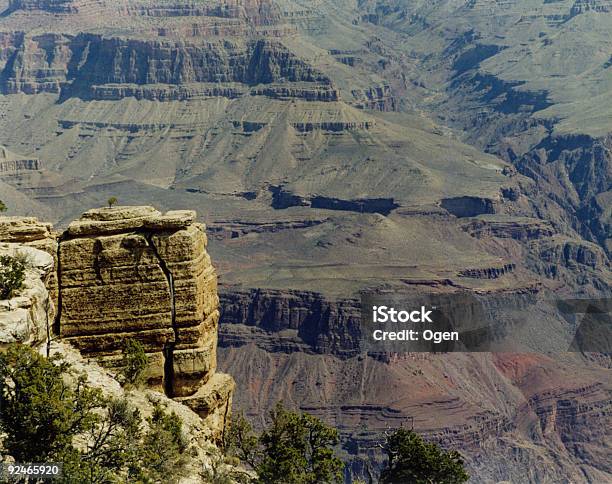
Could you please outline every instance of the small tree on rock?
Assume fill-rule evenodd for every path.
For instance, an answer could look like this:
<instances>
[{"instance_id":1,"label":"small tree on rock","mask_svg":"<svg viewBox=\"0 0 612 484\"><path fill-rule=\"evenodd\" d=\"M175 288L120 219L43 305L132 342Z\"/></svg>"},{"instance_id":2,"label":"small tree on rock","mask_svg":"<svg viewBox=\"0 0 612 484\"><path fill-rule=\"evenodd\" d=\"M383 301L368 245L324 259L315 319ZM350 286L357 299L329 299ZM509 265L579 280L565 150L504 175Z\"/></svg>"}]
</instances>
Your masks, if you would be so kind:
<instances>
[{"instance_id":1,"label":"small tree on rock","mask_svg":"<svg viewBox=\"0 0 612 484\"><path fill-rule=\"evenodd\" d=\"M113 196L114 197L110 197L107 201L109 209L110 208L111 208L116 204L118 203L118 199L117 198Z\"/></svg>"},{"instance_id":2,"label":"small tree on rock","mask_svg":"<svg viewBox=\"0 0 612 484\"><path fill-rule=\"evenodd\" d=\"M25 280L26 270L28 266L28 262L26 257L18 255L16 256L4 255L0 257L0 299L7 299L12 297L14 293L21 289Z\"/></svg>"},{"instance_id":3,"label":"small tree on rock","mask_svg":"<svg viewBox=\"0 0 612 484\"><path fill-rule=\"evenodd\" d=\"M380 484L460 484L468 481L469 476L465 470L463 461L459 453L455 451L445 451L435 444L426 442L414 431L401 428L386 436L382 447L388 458L387 467L383 470L380 480Z\"/></svg>"},{"instance_id":4,"label":"small tree on rock","mask_svg":"<svg viewBox=\"0 0 612 484\"><path fill-rule=\"evenodd\" d=\"M7 208L3 201L0 200L0 212L6 212L7 210Z\"/></svg>"},{"instance_id":5,"label":"small tree on rock","mask_svg":"<svg viewBox=\"0 0 612 484\"><path fill-rule=\"evenodd\" d=\"M124 341L122 351L124 366L121 372L121 383L125 386L141 386L144 382L145 374L148 364L148 358L145 352L144 347L139 341L130 338Z\"/></svg>"},{"instance_id":6,"label":"small tree on rock","mask_svg":"<svg viewBox=\"0 0 612 484\"><path fill-rule=\"evenodd\" d=\"M319 419L309 414L293 412L278 403L270 415L272 424L258 437L243 417L234 420L230 428L229 445L228 449L243 461L253 467L257 474L259 483L281 482L287 484L321 484L342 482L342 471L345 465L334 455L334 448L339 442L338 430L328 426Z\"/></svg>"}]
</instances>

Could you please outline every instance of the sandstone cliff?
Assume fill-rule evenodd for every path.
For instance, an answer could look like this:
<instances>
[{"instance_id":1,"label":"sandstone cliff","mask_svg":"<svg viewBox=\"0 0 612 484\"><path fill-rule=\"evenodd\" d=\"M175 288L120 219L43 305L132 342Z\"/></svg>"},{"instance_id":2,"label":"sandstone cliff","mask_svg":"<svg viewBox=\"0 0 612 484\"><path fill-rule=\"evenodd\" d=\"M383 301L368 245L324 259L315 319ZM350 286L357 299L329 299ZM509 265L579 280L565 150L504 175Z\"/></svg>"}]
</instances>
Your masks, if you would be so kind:
<instances>
[{"instance_id":1,"label":"sandstone cliff","mask_svg":"<svg viewBox=\"0 0 612 484\"><path fill-rule=\"evenodd\" d=\"M243 471L225 464L220 451L214 444L217 428L211 425L210 420L203 420L187 407L162 394L151 389L126 391L113 376L113 374L96 363L83 357L75 348L65 342L50 340L54 313L53 304L45 286L49 275L53 273L54 266L52 257L43 251L18 243L0 243L0 255L13 255L20 254L26 256L29 264L24 286L12 299L0 301L0 351L4 350L8 344L17 343L31 346L48 355L60 355L79 374L84 374L90 387L101 390L104 396L126 400L132 406L138 409L142 418L143 425L147 425L146 418L150 417L156 404L180 416L186 447L186 453L189 457L186 462L185 476L178 481L184 484L191 484L203 482L201 476L202 470L213 469L220 474L231 476L236 474L245 475Z\"/></svg>"},{"instance_id":2,"label":"sandstone cliff","mask_svg":"<svg viewBox=\"0 0 612 484\"><path fill-rule=\"evenodd\" d=\"M18 316L20 328L35 326L33 319L40 325L23 337L3 338L3 344L14 340L39 344L57 337L79 349L85 357L92 358L111 370L121 367L121 347L126 338L142 341L150 361L147 373L148 385L189 406L203 418L213 440L219 441L222 437L230 410L234 383L229 375L216 373L217 326L219 317L216 273L206 249L207 240L204 226L195 222L195 212L174 210L163 215L151 207L120 207L88 211L56 239L49 226L31 218L0 217L0 240L7 242L6 251L19 247L36 255L37 259L46 261L44 277L50 296L40 281L31 287L40 294L3 303L4 313L16 306L25 310L0 318L10 327ZM32 316L32 311L46 311L48 321L52 320L54 306L58 311L53 324L41 324L41 318ZM42 290L49 304L43 303ZM51 270L55 257L56 271Z\"/></svg>"}]
</instances>

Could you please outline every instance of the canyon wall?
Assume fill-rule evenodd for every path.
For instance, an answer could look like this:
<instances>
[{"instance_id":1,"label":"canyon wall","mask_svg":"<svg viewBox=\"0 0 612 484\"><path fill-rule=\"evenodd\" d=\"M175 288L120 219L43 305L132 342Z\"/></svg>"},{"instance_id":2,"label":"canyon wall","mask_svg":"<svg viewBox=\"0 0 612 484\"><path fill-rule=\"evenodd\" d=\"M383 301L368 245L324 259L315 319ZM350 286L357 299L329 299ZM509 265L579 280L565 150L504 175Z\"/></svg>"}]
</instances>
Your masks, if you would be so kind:
<instances>
[{"instance_id":1,"label":"canyon wall","mask_svg":"<svg viewBox=\"0 0 612 484\"><path fill-rule=\"evenodd\" d=\"M22 32L0 32L0 45L5 47L0 55L0 91L4 94L20 93L33 94L45 92L93 98L104 93L99 86L110 85L152 85L159 91L159 84L182 85L193 83L237 83L249 85L267 84L281 80L329 85L331 80L288 51L281 43L271 39L240 40L234 39L212 39L206 42L191 42L168 39L145 40L137 39L109 38L91 33L71 34L48 33L30 36ZM128 97L135 88L124 88ZM115 97L125 91L114 89Z\"/></svg>"},{"instance_id":2,"label":"canyon wall","mask_svg":"<svg viewBox=\"0 0 612 484\"><path fill-rule=\"evenodd\" d=\"M315 292L221 287L222 310L219 347L220 366L236 377L239 386L250 389L237 395L235 404L257 423L277 401L320 417L340 430L343 459L349 463L345 472L346 481L377 479L386 459L379 446L385 431L403 426L414 429L428 440L459 451L466 461L473 482L605 482L612 470L606 460L599 457L606 452L605 431L610 421L609 372L605 358L599 363L581 355L561 352L553 355L506 353L411 353L377 354L367 353L361 348L360 309L358 300L330 298ZM499 315L501 307L521 307L536 299L535 308L543 298L520 291L499 296L499 307L490 306ZM525 312L537 323L531 331L544 327L548 338L557 336L547 319L534 312ZM423 294L432 290L422 287Z\"/></svg>"}]
</instances>

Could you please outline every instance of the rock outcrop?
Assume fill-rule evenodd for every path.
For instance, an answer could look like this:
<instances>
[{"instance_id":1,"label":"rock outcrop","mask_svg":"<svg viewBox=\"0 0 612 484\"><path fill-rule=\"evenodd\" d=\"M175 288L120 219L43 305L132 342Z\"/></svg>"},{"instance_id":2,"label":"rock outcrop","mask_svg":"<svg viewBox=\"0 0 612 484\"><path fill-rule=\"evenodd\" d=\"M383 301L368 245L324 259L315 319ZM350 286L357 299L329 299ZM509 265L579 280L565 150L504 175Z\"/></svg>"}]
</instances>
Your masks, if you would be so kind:
<instances>
[{"instance_id":1,"label":"rock outcrop","mask_svg":"<svg viewBox=\"0 0 612 484\"><path fill-rule=\"evenodd\" d=\"M58 307L52 333L80 350L83 355L112 370L122 367L122 345L128 337L142 342L149 357L149 367L146 374L149 385L191 407L204 419L214 441L221 439L230 410L234 383L229 375L216 373L217 326L219 317L216 273L206 249L207 239L204 225L195 222L196 214L192 211L170 211L163 215L153 207L123 207L89 210L56 240L49 225L32 218L8 217L0 218L0 241L38 254L37 259L45 259L45 282L51 294L48 305L42 295L43 283L31 284L37 294L3 304L7 311L17 305L26 311L19 315L19 326L39 343L45 340L49 325L32 330L32 318L26 312L48 310L47 320L53 319L53 307ZM17 327L13 317L3 319L10 327ZM56 259L57 271L51 271L53 260L52 254ZM26 342L26 336L13 339Z\"/></svg>"},{"instance_id":2,"label":"rock outcrop","mask_svg":"<svg viewBox=\"0 0 612 484\"><path fill-rule=\"evenodd\" d=\"M54 308L53 303L45 286L54 266L53 258L43 251L19 244L11 243L0 243L0 256L23 257L26 262L27 266L23 287L10 299L0 300L0 350L13 343L19 343L34 346L40 346L47 342L54 315Z\"/></svg>"},{"instance_id":3,"label":"rock outcrop","mask_svg":"<svg viewBox=\"0 0 612 484\"><path fill-rule=\"evenodd\" d=\"M57 269L57 252L58 248L57 239L57 235L53 232L51 224L39 221L36 217L0 217L0 242L19 244L24 246L33 248L45 252L51 256L53 260L53 266ZM53 270L49 270L45 277L45 285L48 289L50 298L54 308L58 308L57 279L57 270Z\"/></svg>"}]
</instances>

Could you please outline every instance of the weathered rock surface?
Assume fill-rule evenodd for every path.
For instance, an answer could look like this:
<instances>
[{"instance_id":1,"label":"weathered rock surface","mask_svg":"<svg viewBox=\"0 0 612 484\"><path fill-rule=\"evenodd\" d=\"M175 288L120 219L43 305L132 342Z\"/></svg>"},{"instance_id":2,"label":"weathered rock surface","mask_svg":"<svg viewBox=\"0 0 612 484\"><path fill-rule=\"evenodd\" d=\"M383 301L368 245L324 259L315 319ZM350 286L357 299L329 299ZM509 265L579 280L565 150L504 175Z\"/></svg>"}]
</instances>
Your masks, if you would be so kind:
<instances>
[{"instance_id":1,"label":"weathered rock surface","mask_svg":"<svg viewBox=\"0 0 612 484\"><path fill-rule=\"evenodd\" d=\"M478 217L468 221L462 228L471 235L478 238L494 237L505 238L509 238L521 241L526 241L554 235L554 229L549 222L540 219L524 218L489 219L485 217Z\"/></svg>"},{"instance_id":2,"label":"weathered rock surface","mask_svg":"<svg viewBox=\"0 0 612 484\"><path fill-rule=\"evenodd\" d=\"M176 481L182 484L194 484L204 482L200 475L203 468L209 468L222 453L211 441L218 439L217 428L223 428L223 420L214 421L210 419L203 421L196 412L179 402L151 389L125 391L109 371L90 359L85 358L69 344L59 341L54 341L50 346L50 354L60 354L72 367L75 371L86 375L88 385L100 389L105 396L116 398L125 398L129 404L137 408L141 413L143 420L151 415L156 405L160 405L168 412L174 412L179 416L182 422L182 430L185 437L187 446L186 455L189 456L186 463L187 467L185 476ZM227 466L222 464L218 470ZM226 380L231 377L223 375Z\"/></svg>"},{"instance_id":3,"label":"weathered rock surface","mask_svg":"<svg viewBox=\"0 0 612 484\"><path fill-rule=\"evenodd\" d=\"M32 218L0 217L0 239L8 251L22 250L33 255L38 272L32 270L23 293L9 301L3 301L0 310L2 344L17 341L37 345L46 340L51 327L59 337L108 368L119 368L122 364L121 349L126 338L142 341L149 356L149 367L146 373L149 385L194 408L206 422L214 439L221 439L230 410L234 383L230 375L216 374L217 327L219 317L216 273L206 249L207 239L204 225L195 222L196 214L190 210L159 212L150 206L109 208L90 210L70 225L57 242L49 225ZM53 309L56 305L58 313L55 319ZM53 271L55 257L57 270Z\"/></svg>"},{"instance_id":4,"label":"weathered rock surface","mask_svg":"<svg viewBox=\"0 0 612 484\"><path fill-rule=\"evenodd\" d=\"M18 343L36 346L44 344L48 339L49 333L54 317L54 308L53 303L45 286L54 267L53 257L43 251L19 244L9 243L0 243L0 255L13 257L20 256L25 257L28 265L23 286L12 298L5 300L0 300L0 350L12 343Z\"/></svg>"},{"instance_id":5,"label":"weathered rock surface","mask_svg":"<svg viewBox=\"0 0 612 484\"><path fill-rule=\"evenodd\" d=\"M203 417L210 417L221 432L231 404L233 381L228 375L218 375L209 394L206 384L215 376L218 314L217 277L206 250L207 240L203 225L195 223L195 211L170 211L163 215L152 207L122 207L91 210L70 225L62 237L59 250L60 283L59 332L61 337L81 350L83 354L95 357L108 366L116 366L123 342L128 337L142 342L150 356L151 365L148 374L150 384L164 389L167 395L180 398L187 404L195 403ZM202 398L207 398L207 406L199 403ZM218 386L224 387L219 395Z\"/></svg>"},{"instance_id":6,"label":"weathered rock surface","mask_svg":"<svg viewBox=\"0 0 612 484\"><path fill-rule=\"evenodd\" d=\"M0 241L6 242L23 243L31 243L45 240L51 237L51 224L39 222L35 217L16 217L0 217Z\"/></svg>"},{"instance_id":7,"label":"weathered rock surface","mask_svg":"<svg viewBox=\"0 0 612 484\"><path fill-rule=\"evenodd\" d=\"M4 242L20 244L40 250L45 252L51 256L56 270L49 270L45 277L45 284L48 290L54 308L58 308L57 279L57 250L58 246L57 241L57 235L53 232L51 223L41 222L36 217L15 217L0 217L0 242Z\"/></svg>"}]
</instances>

